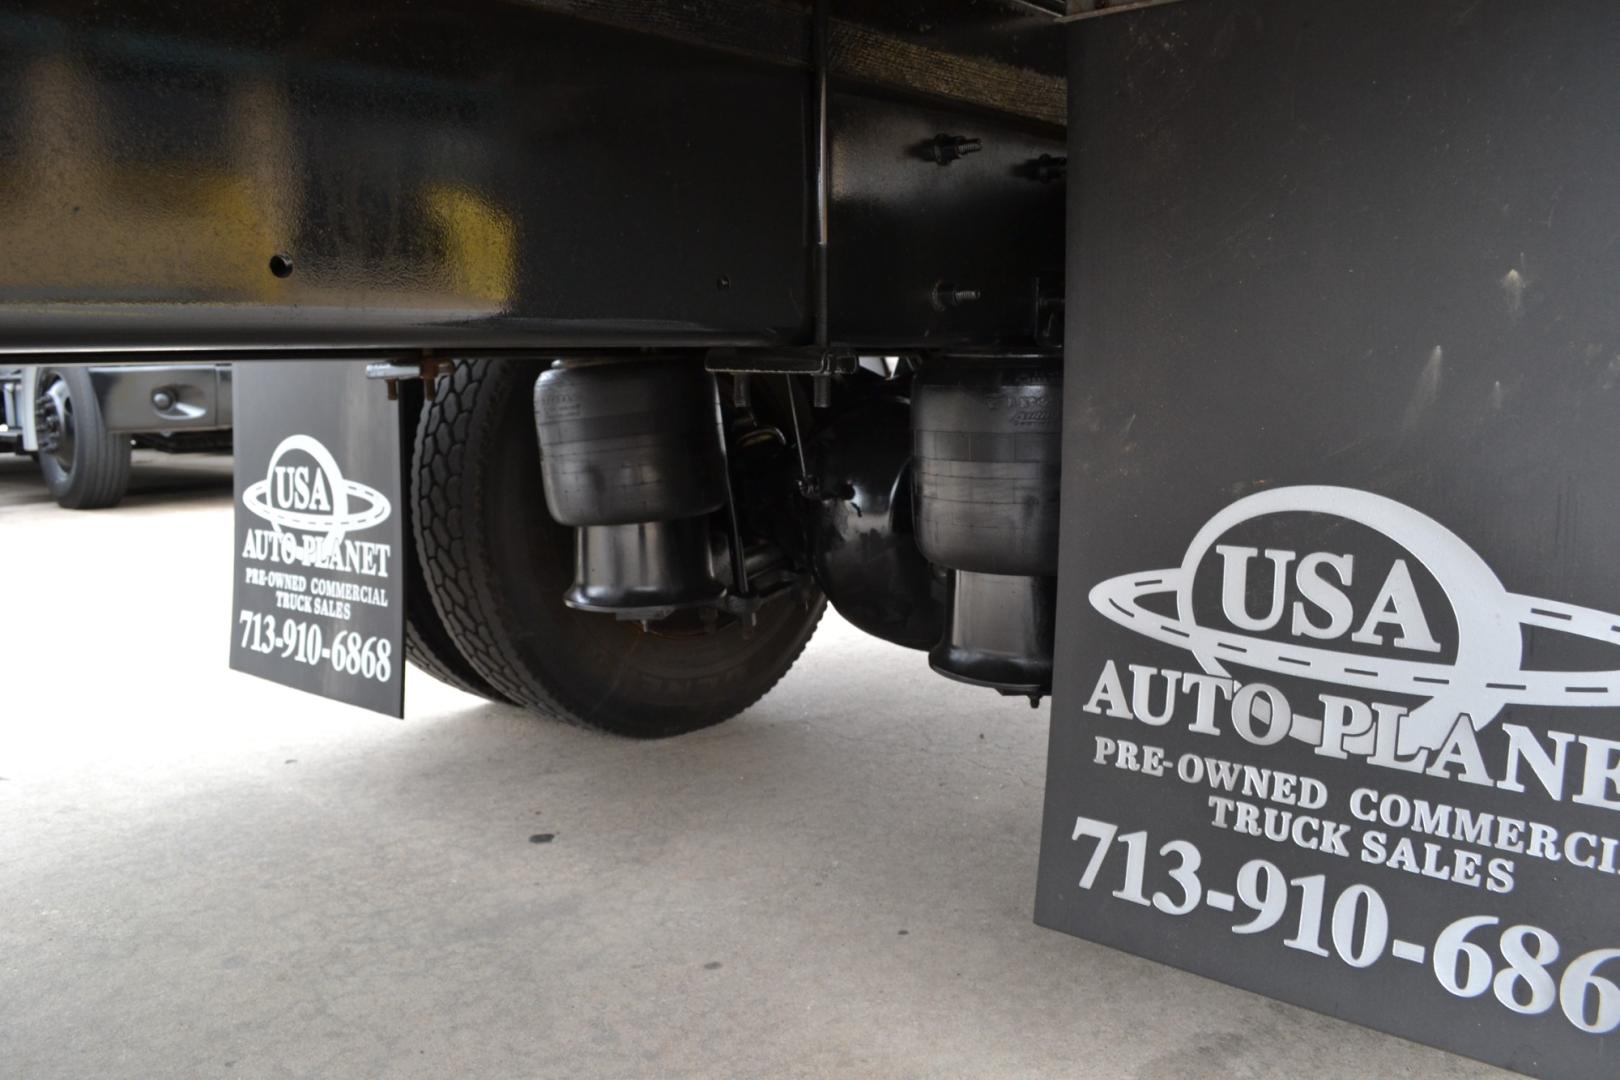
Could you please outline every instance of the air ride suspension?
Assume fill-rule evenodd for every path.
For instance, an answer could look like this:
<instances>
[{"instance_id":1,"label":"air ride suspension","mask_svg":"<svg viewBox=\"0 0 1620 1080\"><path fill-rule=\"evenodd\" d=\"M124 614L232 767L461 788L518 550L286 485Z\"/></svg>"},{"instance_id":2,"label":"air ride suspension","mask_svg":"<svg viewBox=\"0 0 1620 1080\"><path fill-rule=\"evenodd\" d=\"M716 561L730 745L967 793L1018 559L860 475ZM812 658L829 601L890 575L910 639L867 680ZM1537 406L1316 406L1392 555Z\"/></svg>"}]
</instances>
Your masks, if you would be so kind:
<instances>
[{"instance_id":1,"label":"air ride suspension","mask_svg":"<svg viewBox=\"0 0 1620 1080\"><path fill-rule=\"evenodd\" d=\"M931 561L952 571L944 638L928 655L933 669L951 678L1038 700L1051 689L1058 542L1062 377L1061 360L1047 355L1008 356L943 356L926 361L912 390L915 537L922 552Z\"/></svg>"},{"instance_id":2,"label":"air ride suspension","mask_svg":"<svg viewBox=\"0 0 1620 1080\"><path fill-rule=\"evenodd\" d=\"M533 394L546 501L553 519L576 529L575 581L563 599L570 607L647 620L662 618L678 610L713 605L726 591L713 572L708 517L728 502L724 436L716 383L699 362L677 357L561 360L539 377Z\"/></svg>"}]
</instances>

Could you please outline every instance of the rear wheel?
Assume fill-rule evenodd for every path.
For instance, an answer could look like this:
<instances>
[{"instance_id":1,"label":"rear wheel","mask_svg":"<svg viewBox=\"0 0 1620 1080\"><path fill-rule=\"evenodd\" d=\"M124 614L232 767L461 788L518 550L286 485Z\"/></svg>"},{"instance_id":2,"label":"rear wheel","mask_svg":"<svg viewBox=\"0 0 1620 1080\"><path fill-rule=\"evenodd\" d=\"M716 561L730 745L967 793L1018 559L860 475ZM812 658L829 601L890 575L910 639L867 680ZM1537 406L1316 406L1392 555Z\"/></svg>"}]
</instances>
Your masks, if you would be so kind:
<instances>
[{"instance_id":1,"label":"rear wheel","mask_svg":"<svg viewBox=\"0 0 1620 1080\"><path fill-rule=\"evenodd\" d=\"M128 489L131 453L131 438L107 431L88 371L82 368L42 369L37 385L36 420L40 446L38 457L47 488L62 508L91 509L111 507L120 502Z\"/></svg>"},{"instance_id":2,"label":"rear wheel","mask_svg":"<svg viewBox=\"0 0 1620 1080\"><path fill-rule=\"evenodd\" d=\"M406 656L418 668L442 682L466 693L500 702L508 700L488 683L457 649L432 600L415 546L412 530L407 530L405 541L406 610L405 643Z\"/></svg>"},{"instance_id":3,"label":"rear wheel","mask_svg":"<svg viewBox=\"0 0 1620 1080\"><path fill-rule=\"evenodd\" d=\"M495 701L506 701L473 667L456 647L433 602L417 547L414 528L408 525L404 532L404 567L406 602L405 648L407 658L418 668L442 682L464 692ZM406 484L408 490L420 465L424 407L423 389L420 383L408 380L399 385L403 448L408 457Z\"/></svg>"},{"instance_id":4,"label":"rear wheel","mask_svg":"<svg viewBox=\"0 0 1620 1080\"><path fill-rule=\"evenodd\" d=\"M818 594L807 604L783 598L759 610L755 627L726 617L710 627L695 615L673 617L647 626L568 608L561 601L573 578L573 531L552 521L545 506L531 394L541 365L517 360L460 361L440 382L421 422L412 489L413 527L429 594L455 648L490 686L511 701L574 723L633 737L652 738L675 735L721 722L757 701L787 672L812 634L826 604Z\"/></svg>"}]
</instances>

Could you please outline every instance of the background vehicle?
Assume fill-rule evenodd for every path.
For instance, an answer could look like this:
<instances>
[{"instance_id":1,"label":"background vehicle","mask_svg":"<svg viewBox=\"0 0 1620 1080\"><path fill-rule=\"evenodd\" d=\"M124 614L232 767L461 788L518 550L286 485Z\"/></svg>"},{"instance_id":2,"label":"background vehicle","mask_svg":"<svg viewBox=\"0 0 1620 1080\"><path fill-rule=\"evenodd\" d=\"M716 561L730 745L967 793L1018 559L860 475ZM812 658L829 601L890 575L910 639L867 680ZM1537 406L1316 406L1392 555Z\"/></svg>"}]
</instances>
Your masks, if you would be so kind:
<instances>
[{"instance_id":1,"label":"background vehicle","mask_svg":"<svg viewBox=\"0 0 1620 1080\"><path fill-rule=\"evenodd\" d=\"M128 486L131 450L137 447L173 452L229 450L233 403L230 365L212 364L147 364L85 367L74 364L0 367L0 450L35 456L49 490L62 507L77 509L114 507L123 497Z\"/></svg>"}]
</instances>

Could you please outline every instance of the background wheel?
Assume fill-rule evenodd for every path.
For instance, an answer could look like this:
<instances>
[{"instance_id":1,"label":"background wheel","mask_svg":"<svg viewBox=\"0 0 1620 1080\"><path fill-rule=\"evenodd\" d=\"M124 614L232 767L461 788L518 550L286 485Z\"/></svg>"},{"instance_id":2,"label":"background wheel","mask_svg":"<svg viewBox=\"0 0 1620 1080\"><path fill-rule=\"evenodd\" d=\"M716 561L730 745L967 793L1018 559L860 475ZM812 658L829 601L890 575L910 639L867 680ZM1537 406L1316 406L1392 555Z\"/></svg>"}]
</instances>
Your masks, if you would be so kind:
<instances>
[{"instance_id":1,"label":"background wheel","mask_svg":"<svg viewBox=\"0 0 1620 1080\"><path fill-rule=\"evenodd\" d=\"M116 506L128 489L131 452L129 436L107 432L88 371L82 368L45 369L39 374L36 413L40 442L39 462L47 487L62 508L93 509Z\"/></svg>"},{"instance_id":2,"label":"background wheel","mask_svg":"<svg viewBox=\"0 0 1620 1080\"><path fill-rule=\"evenodd\" d=\"M784 598L759 610L757 627L727 620L708 630L694 613L643 626L569 608L560 599L573 580L573 531L553 522L546 511L533 413L533 384L543 365L517 360L460 361L438 384L436 398L427 404L420 426L412 494L415 537L429 592L452 642L482 678L511 701L574 723L641 738L668 737L724 721L758 700L787 672L812 634L826 605L818 593L808 605Z\"/></svg>"}]
</instances>

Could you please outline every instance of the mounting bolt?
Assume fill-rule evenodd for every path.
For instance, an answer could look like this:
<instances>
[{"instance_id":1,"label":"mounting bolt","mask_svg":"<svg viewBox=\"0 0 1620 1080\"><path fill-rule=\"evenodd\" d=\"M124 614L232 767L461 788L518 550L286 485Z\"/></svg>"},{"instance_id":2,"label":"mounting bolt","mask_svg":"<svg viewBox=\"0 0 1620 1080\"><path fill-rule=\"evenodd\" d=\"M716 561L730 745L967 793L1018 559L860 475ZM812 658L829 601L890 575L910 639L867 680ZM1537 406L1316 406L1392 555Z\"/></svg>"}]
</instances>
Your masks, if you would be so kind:
<instances>
[{"instance_id":1,"label":"mounting bolt","mask_svg":"<svg viewBox=\"0 0 1620 1080\"><path fill-rule=\"evenodd\" d=\"M969 154L979 152L984 148L981 138L940 133L927 145L926 156L940 166L944 166Z\"/></svg>"},{"instance_id":2,"label":"mounting bolt","mask_svg":"<svg viewBox=\"0 0 1620 1080\"><path fill-rule=\"evenodd\" d=\"M171 389L165 387L154 390L151 395L151 403L157 411L167 411L175 405L175 396Z\"/></svg>"},{"instance_id":3,"label":"mounting bolt","mask_svg":"<svg viewBox=\"0 0 1620 1080\"><path fill-rule=\"evenodd\" d=\"M1038 182L1045 183L1064 182L1066 178L1068 157L1043 154L1031 162L1029 168L1029 175Z\"/></svg>"},{"instance_id":4,"label":"mounting bolt","mask_svg":"<svg viewBox=\"0 0 1620 1080\"><path fill-rule=\"evenodd\" d=\"M980 290L960 288L948 282L940 282L935 285L931 298L932 304L937 311L944 311L978 301L982 295Z\"/></svg>"}]
</instances>

